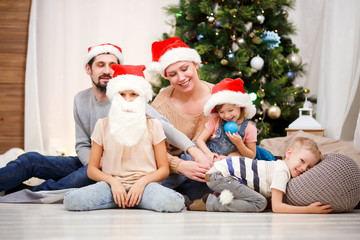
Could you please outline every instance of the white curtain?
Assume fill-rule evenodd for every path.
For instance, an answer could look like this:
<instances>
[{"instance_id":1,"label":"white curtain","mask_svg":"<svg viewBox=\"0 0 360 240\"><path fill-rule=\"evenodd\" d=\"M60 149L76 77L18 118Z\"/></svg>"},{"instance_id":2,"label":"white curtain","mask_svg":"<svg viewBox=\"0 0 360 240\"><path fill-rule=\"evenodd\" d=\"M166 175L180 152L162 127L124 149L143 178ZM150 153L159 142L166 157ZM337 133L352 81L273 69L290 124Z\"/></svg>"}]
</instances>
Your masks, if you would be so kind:
<instances>
[{"instance_id":1,"label":"white curtain","mask_svg":"<svg viewBox=\"0 0 360 240\"><path fill-rule=\"evenodd\" d=\"M58 154L62 152L69 154L74 153L75 132L72 111L74 95L80 90L91 87L90 78L85 74L83 59L89 46L109 42L119 45L123 50L126 64L148 64L151 60L151 42L160 39L163 32L170 32L174 30L167 23L175 20L167 15L162 7L177 3L178 0L60 0L32 0L30 20L25 89L25 151L34 150L49 154ZM308 64L308 76L297 79L297 83L311 90L311 96L318 97L317 119L326 131L326 137L339 138L345 120L349 113L359 81L360 67L360 53L359 49L360 1L354 0L297 0L295 11L289 12L289 20L293 21L298 31L298 35L291 37L299 48L303 62Z\"/></svg>"},{"instance_id":2,"label":"white curtain","mask_svg":"<svg viewBox=\"0 0 360 240\"><path fill-rule=\"evenodd\" d=\"M300 49L300 54L303 58L303 62L307 64L308 75L297 80L299 84L310 89L311 93L310 96L314 96L318 98L318 103L316 107L316 118L325 130L325 135L330 138L340 139L343 131L354 133L356 123L357 115L360 105L354 101L360 78L360 1L356 0L346 0L342 1L334 0L298 0L296 3L296 10L290 13L290 17L297 27L298 33L293 40ZM346 118L351 124L344 125ZM354 134L352 138L347 140L353 140Z\"/></svg>"}]
</instances>

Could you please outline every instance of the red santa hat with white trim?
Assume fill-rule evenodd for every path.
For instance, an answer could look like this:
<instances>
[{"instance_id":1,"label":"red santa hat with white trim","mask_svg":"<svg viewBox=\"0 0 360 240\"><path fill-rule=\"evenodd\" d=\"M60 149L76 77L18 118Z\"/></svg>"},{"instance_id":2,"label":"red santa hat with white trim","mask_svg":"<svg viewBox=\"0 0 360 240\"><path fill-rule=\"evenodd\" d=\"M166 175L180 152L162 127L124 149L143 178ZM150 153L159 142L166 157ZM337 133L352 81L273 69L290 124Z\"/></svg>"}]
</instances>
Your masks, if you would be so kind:
<instances>
[{"instance_id":1,"label":"red santa hat with white trim","mask_svg":"<svg viewBox=\"0 0 360 240\"><path fill-rule=\"evenodd\" d=\"M122 49L119 47L113 44L109 43L105 43L103 44L102 44L94 46L88 48L88 52L84 60L84 65L88 64L91 59L96 56L101 54L105 54L107 53L112 54L118 58L120 64L123 64L124 62L124 57L122 53Z\"/></svg>"},{"instance_id":2,"label":"red santa hat with white trim","mask_svg":"<svg viewBox=\"0 0 360 240\"><path fill-rule=\"evenodd\" d=\"M153 93L152 88L149 82L145 80L144 71L146 67L143 65L124 65L114 64L111 66L114 71L113 78L108 82L107 87L106 94L110 100L121 91L132 90L144 98L146 102L152 101L152 95Z\"/></svg>"},{"instance_id":3,"label":"red santa hat with white trim","mask_svg":"<svg viewBox=\"0 0 360 240\"><path fill-rule=\"evenodd\" d=\"M216 114L215 106L223 104L233 104L240 107L244 108L245 112L244 118L251 119L256 113L256 107L252 102L249 95L245 91L243 87L243 80L239 78L233 79L226 78L212 87L212 95L204 106L204 113L207 117L212 114Z\"/></svg>"},{"instance_id":4,"label":"red santa hat with white trim","mask_svg":"<svg viewBox=\"0 0 360 240\"><path fill-rule=\"evenodd\" d=\"M199 64L201 63L201 58L197 51L191 48L187 45L180 39L177 37L173 37L162 41L157 41L153 42L152 47L152 63L148 66L147 70L153 73L159 73L163 76L166 77L165 71L168 66L179 61L190 61Z\"/></svg>"}]
</instances>

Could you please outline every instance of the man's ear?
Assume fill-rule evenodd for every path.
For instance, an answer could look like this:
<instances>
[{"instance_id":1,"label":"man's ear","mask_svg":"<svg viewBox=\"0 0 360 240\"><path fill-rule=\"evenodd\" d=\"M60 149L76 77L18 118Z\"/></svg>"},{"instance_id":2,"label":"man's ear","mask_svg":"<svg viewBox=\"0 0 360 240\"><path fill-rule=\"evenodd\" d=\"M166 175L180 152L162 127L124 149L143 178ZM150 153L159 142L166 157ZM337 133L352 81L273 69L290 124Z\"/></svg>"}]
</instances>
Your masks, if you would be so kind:
<instances>
[{"instance_id":1,"label":"man's ear","mask_svg":"<svg viewBox=\"0 0 360 240\"><path fill-rule=\"evenodd\" d=\"M292 148L288 148L286 151L285 156L285 160L288 160L293 152Z\"/></svg>"},{"instance_id":2,"label":"man's ear","mask_svg":"<svg viewBox=\"0 0 360 240\"><path fill-rule=\"evenodd\" d=\"M90 75L91 75L91 68L89 64L86 64L85 69L87 74Z\"/></svg>"}]
</instances>

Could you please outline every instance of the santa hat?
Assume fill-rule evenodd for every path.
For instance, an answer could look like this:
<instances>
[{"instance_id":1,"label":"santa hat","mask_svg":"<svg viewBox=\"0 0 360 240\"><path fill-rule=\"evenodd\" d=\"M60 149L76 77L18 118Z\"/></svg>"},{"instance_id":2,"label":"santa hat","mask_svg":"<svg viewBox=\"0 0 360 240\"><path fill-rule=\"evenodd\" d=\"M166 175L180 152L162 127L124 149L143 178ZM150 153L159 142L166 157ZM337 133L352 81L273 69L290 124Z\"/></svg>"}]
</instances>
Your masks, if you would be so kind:
<instances>
[{"instance_id":1,"label":"santa hat","mask_svg":"<svg viewBox=\"0 0 360 240\"><path fill-rule=\"evenodd\" d=\"M239 78L237 79L230 79L226 78L217 84L213 86L212 91L212 95L208 100L204 107L204 114L207 116L211 115L211 113L216 113L215 106L223 104L234 104L239 107L243 107L245 111L244 117L247 119L251 119L255 115L256 111L256 107L252 102L249 95L245 91L243 87L243 80Z\"/></svg>"},{"instance_id":2,"label":"santa hat","mask_svg":"<svg viewBox=\"0 0 360 240\"><path fill-rule=\"evenodd\" d=\"M107 87L106 93L109 99L112 100L114 96L120 92L118 91L132 90L141 96L145 98L146 102L149 102L152 98L152 88L149 82L145 80L143 71L147 68L143 65L126 65L112 64L112 68L114 71L113 78L108 82Z\"/></svg>"},{"instance_id":3,"label":"santa hat","mask_svg":"<svg viewBox=\"0 0 360 240\"><path fill-rule=\"evenodd\" d=\"M199 64L201 63L201 58L197 51L191 48L183 42L178 37L174 37L161 41L157 41L152 44L152 62L149 66L147 70L155 73L159 73L163 76L166 76L165 69L170 65L179 61L190 61Z\"/></svg>"},{"instance_id":4,"label":"santa hat","mask_svg":"<svg viewBox=\"0 0 360 240\"><path fill-rule=\"evenodd\" d=\"M124 59L121 48L113 44L109 43L104 43L106 44L102 44L95 46L89 47L88 49L88 53L86 56L84 61L85 65L88 64L91 59L96 56L102 54L108 53L112 54L118 58L120 64L122 64L124 63Z\"/></svg>"}]
</instances>

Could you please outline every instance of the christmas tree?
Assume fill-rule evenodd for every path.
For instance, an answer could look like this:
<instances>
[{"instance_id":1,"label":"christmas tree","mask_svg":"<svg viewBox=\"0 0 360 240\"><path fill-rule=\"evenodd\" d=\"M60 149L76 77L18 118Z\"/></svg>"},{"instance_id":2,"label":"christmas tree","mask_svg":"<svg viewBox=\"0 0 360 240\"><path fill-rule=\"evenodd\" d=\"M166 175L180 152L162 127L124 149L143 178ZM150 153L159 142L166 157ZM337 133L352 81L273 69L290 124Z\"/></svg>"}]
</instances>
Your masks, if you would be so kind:
<instances>
[{"instance_id":1,"label":"christmas tree","mask_svg":"<svg viewBox=\"0 0 360 240\"><path fill-rule=\"evenodd\" d=\"M296 47L289 36L295 34L295 26L287 20L288 11L294 7L294 0L216 0L180 0L179 5L172 5L165 9L170 15L174 15L176 20L174 27L175 31L171 34L164 32L163 39L169 38L174 35L180 38L187 44L198 51L201 56L202 64L199 69L200 79L213 83L217 83L225 78L241 78L244 82L244 86L257 108L257 114L252 120L256 122L257 128L259 129L258 142L265 138L281 136L286 135L285 128L298 117L298 109L304 104L305 96L309 91L293 84L295 78L304 74L304 65ZM170 84L166 79L161 78L157 87L154 88L155 92ZM308 99L314 102L316 99Z\"/></svg>"}]
</instances>

